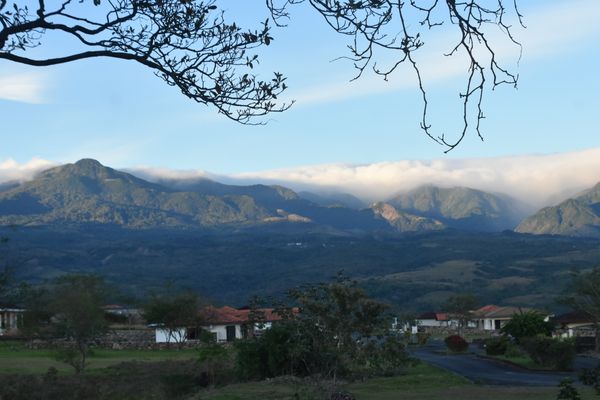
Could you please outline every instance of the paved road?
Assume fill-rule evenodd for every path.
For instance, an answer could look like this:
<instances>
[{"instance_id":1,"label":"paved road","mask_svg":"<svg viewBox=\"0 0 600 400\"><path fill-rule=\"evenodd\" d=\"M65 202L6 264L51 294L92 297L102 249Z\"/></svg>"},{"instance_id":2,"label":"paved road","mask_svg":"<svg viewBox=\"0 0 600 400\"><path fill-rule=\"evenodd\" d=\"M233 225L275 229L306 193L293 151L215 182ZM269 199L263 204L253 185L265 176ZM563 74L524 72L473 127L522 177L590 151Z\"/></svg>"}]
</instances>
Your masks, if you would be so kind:
<instances>
[{"instance_id":1,"label":"paved road","mask_svg":"<svg viewBox=\"0 0 600 400\"><path fill-rule=\"evenodd\" d=\"M533 372L497 361L481 358L475 354L457 355L443 355L445 348L443 342L434 341L430 344L412 350L413 355L421 360L453 372L475 382L496 385L507 385L556 386L563 378L570 377L576 380L579 369L592 367L598 364L598 360L581 357L577 358L575 365L576 372Z\"/></svg>"}]
</instances>

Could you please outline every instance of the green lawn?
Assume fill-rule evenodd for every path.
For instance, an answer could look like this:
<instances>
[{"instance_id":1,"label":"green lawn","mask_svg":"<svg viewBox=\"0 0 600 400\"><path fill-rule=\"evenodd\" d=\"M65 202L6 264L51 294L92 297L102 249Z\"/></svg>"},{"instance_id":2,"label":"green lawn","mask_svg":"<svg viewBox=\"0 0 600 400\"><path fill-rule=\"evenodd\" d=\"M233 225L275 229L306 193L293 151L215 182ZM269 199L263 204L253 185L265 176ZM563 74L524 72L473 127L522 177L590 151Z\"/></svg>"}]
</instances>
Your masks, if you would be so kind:
<instances>
[{"instance_id":1,"label":"green lawn","mask_svg":"<svg viewBox=\"0 0 600 400\"><path fill-rule=\"evenodd\" d=\"M404 375L390 378L378 378L344 385L343 389L355 395L358 400L432 400L436 399L453 400L519 400L523 399L540 400L555 400L558 389L554 387L512 387L488 386L473 384L454 374L423 363L414 366L410 367ZM220 388L202 389L190 399L215 400L316 400L323 393L322 389L298 380L280 378L272 380L228 385ZM97 350L90 360L89 370L86 375L99 378L108 377L115 373L120 375L125 371L137 375L125 380L138 381L145 378L139 374L141 370L134 364L124 371L104 368L128 361L139 361L151 367L153 361L186 360L197 358L197 350L175 350L155 351L109 350ZM28 350L18 343L0 342L0 374L16 373L21 374L44 374L51 366L58 369L63 376L72 374L72 368L53 360L53 351L43 350ZM590 388L580 388L583 400L593 400L598 399ZM159 381L159 376L151 379Z\"/></svg>"},{"instance_id":2,"label":"green lawn","mask_svg":"<svg viewBox=\"0 0 600 400\"><path fill-rule=\"evenodd\" d=\"M409 369L405 375L391 378L378 378L347 385L343 388L350 392L359 400L464 400L551 400L556 398L559 389L552 387L512 387L488 386L473 384L454 374L423 363ZM295 400L294 391L299 390L299 400L306 400L319 399L313 395L319 390L297 386L276 381L270 381L231 385L216 389L202 391L194 398L212 400ZM598 398L590 388L581 388L582 400L594 400Z\"/></svg>"},{"instance_id":3,"label":"green lawn","mask_svg":"<svg viewBox=\"0 0 600 400\"><path fill-rule=\"evenodd\" d=\"M54 360L55 351L51 350L34 350L26 349L20 342L0 342L0 343L0 374L14 373L23 374L42 374L47 372L48 368L53 367L57 369L60 373L73 373L73 368L63 363ZM146 350L110 350L100 349L95 351L89 358L89 363L88 367L90 371L101 369L124 362L131 361L154 361L192 359L198 357L198 351L192 349Z\"/></svg>"}]
</instances>

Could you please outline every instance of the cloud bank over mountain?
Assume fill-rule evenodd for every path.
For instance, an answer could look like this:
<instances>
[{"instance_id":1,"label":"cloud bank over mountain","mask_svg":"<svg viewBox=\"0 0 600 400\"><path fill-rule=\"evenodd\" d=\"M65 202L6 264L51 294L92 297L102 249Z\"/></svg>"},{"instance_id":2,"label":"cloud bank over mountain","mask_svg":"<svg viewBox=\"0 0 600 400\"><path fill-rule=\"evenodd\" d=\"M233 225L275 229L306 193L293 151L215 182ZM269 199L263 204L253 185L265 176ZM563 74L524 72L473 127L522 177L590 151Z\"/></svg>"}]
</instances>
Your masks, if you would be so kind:
<instances>
[{"instance_id":1,"label":"cloud bank over mountain","mask_svg":"<svg viewBox=\"0 0 600 400\"><path fill-rule=\"evenodd\" d=\"M225 175L209 173L203 170L174 170L165 168L143 167L128 168L128 171L148 180L206 178L230 184L280 184L296 190L306 190L324 193L343 192L350 193L368 202L385 199L425 184L430 184L442 187L464 186L491 192L506 193L528 204L537 207L554 204L582 190L592 186L600 181L600 147L573 152L544 155L511 156L488 158L390 161L359 165L347 164L328 164ZM40 159L33 159L27 163L19 164L12 160L0 162L0 182L29 179L36 173L57 163Z\"/></svg>"},{"instance_id":2,"label":"cloud bank over mountain","mask_svg":"<svg viewBox=\"0 0 600 400\"><path fill-rule=\"evenodd\" d=\"M506 193L534 206L548 205L593 185L600 181L600 147L574 152L545 155L515 156L497 157L493 158L432 160L428 161L415 160L384 162L362 165L346 165L340 164L320 165L241 174L234 176L240 182L260 181L267 183L284 183L294 188L334 190L349 192L368 201L387 198L397 193L413 189L424 184L431 184L443 187L465 186L486 191Z\"/></svg>"},{"instance_id":3,"label":"cloud bank over mountain","mask_svg":"<svg viewBox=\"0 0 600 400\"><path fill-rule=\"evenodd\" d=\"M52 167L58 165L58 163L38 158L34 158L29 161L21 164L12 159L8 159L0 162L0 183L13 182L23 182L32 179L35 174Z\"/></svg>"}]
</instances>

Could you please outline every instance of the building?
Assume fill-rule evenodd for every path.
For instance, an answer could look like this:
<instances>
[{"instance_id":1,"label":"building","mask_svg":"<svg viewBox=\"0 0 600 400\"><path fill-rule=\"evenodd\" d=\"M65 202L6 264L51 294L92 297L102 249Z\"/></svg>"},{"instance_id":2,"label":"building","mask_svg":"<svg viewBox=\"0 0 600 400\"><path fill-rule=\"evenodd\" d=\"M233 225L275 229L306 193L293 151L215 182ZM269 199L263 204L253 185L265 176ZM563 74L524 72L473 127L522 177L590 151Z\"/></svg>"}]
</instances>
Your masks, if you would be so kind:
<instances>
[{"instance_id":1,"label":"building","mask_svg":"<svg viewBox=\"0 0 600 400\"><path fill-rule=\"evenodd\" d=\"M21 325L23 316L25 310L16 308L4 308L0 307L0 336L5 336L18 334L18 329Z\"/></svg>"},{"instance_id":2,"label":"building","mask_svg":"<svg viewBox=\"0 0 600 400\"><path fill-rule=\"evenodd\" d=\"M427 312L419 315L416 320L417 326L422 327L448 327L454 325L456 325L456 321L452 321L447 313L435 312Z\"/></svg>"},{"instance_id":3,"label":"building","mask_svg":"<svg viewBox=\"0 0 600 400\"><path fill-rule=\"evenodd\" d=\"M516 314L530 311L534 311L532 309L519 307L507 306L487 305L477 310L473 311L472 316L472 321L474 322L477 329L488 331L499 330Z\"/></svg>"},{"instance_id":4,"label":"building","mask_svg":"<svg viewBox=\"0 0 600 400\"><path fill-rule=\"evenodd\" d=\"M218 307L209 306L199 311L199 321L200 323L198 327L183 327L169 330L155 324L149 326L155 329L155 337L156 343L180 343L184 341L195 340L199 339L201 333L198 329L209 332L213 335L215 342L220 343L231 342L235 340L259 335L271 327L273 323L282 320L282 317L271 308L262 308L253 310L248 308L237 309L229 306ZM293 312L297 313L299 309L294 309Z\"/></svg>"}]
</instances>

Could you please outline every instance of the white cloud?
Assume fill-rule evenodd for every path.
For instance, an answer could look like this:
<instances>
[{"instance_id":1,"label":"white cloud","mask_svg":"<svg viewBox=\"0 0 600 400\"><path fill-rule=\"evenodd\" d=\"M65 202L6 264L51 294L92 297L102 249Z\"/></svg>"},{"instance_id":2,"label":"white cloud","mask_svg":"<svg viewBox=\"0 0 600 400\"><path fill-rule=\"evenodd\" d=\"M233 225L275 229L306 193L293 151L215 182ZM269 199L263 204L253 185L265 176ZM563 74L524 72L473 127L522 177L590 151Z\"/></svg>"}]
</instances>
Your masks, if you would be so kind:
<instances>
[{"instance_id":1,"label":"white cloud","mask_svg":"<svg viewBox=\"0 0 600 400\"><path fill-rule=\"evenodd\" d=\"M397 193L410 190L427 183L444 187L464 186L491 192L505 193L533 206L539 207L554 204L563 199L600 182L600 147L573 152L543 155L510 156L490 158L390 161L362 165L344 164L329 164L226 175L213 174L202 170L176 170L152 167L135 167L127 170L147 180L207 178L229 184L281 184L296 190L309 190L321 192L344 192L353 194L368 202L386 199ZM29 180L39 171L57 165L51 161L35 158L21 165L11 159L0 162L0 182Z\"/></svg>"},{"instance_id":2,"label":"white cloud","mask_svg":"<svg viewBox=\"0 0 600 400\"><path fill-rule=\"evenodd\" d=\"M45 74L37 72L31 72L29 73L24 73L4 74L0 76L0 99L8 100L27 103L36 104L44 103L45 101L46 78Z\"/></svg>"},{"instance_id":3,"label":"white cloud","mask_svg":"<svg viewBox=\"0 0 600 400\"><path fill-rule=\"evenodd\" d=\"M56 163L36 157L27 162L20 164L11 158L0 162L0 183L17 181L18 182L26 181L31 179L39 172L57 165Z\"/></svg>"},{"instance_id":4,"label":"white cloud","mask_svg":"<svg viewBox=\"0 0 600 400\"><path fill-rule=\"evenodd\" d=\"M367 201L385 199L399 192L406 191L424 184L432 184L444 187L463 186L489 191L508 194L534 206L549 205L581 190L592 186L600 181L600 147L575 152L546 155L514 156L490 158L437 160L421 161L417 160L384 162L362 165L334 164L310 166L261 172L240 174L229 177L239 183L260 181L288 185L295 189L310 190L341 191L351 193Z\"/></svg>"},{"instance_id":5,"label":"white cloud","mask_svg":"<svg viewBox=\"0 0 600 400\"><path fill-rule=\"evenodd\" d=\"M523 62L546 58L572 50L581 42L600 34L600 26L597 22L597 17L600 13L600 3L596 0L577 0L566 2L556 2L552 5L528 9L525 13L526 30L513 24L514 35L523 45ZM387 82L380 77L367 73L357 81L348 83L347 81L310 87L290 93L289 96L297 101L297 106L317 104L344 100L353 98L418 87L414 72L405 64L404 69L400 69L390 76ZM460 76L466 76L467 70L466 59L459 54L452 57L444 57L454 43L446 31L431 38L423 48L425 53L416 54L426 86ZM508 65L519 58L520 48L508 40L505 35L499 31L489 31L488 37L493 45L497 58ZM389 61L394 62L388 55ZM516 65L513 70L517 71Z\"/></svg>"}]
</instances>

